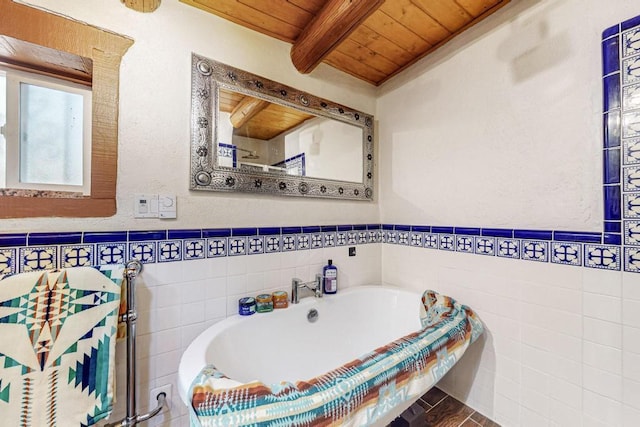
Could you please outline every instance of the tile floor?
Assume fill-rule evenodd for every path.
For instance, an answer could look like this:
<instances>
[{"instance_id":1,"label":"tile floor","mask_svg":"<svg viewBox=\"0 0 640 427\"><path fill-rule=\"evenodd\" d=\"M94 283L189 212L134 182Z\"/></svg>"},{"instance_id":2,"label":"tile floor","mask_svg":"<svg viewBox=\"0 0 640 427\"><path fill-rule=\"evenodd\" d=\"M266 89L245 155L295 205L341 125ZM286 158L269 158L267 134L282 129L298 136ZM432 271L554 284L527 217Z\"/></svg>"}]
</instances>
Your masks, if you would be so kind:
<instances>
[{"instance_id":1,"label":"tile floor","mask_svg":"<svg viewBox=\"0 0 640 427\"><path fill-rule=\"evenodd\" d=\"M434 387L417 401L418 404L424 408L424 421L421 425L426 427L500 427L497 423L493 422L483 415L450 396L438 388ZM400 418L393 421L388 427L399 427L406 426L407 422Z\"/></svg>"}]
</instances>

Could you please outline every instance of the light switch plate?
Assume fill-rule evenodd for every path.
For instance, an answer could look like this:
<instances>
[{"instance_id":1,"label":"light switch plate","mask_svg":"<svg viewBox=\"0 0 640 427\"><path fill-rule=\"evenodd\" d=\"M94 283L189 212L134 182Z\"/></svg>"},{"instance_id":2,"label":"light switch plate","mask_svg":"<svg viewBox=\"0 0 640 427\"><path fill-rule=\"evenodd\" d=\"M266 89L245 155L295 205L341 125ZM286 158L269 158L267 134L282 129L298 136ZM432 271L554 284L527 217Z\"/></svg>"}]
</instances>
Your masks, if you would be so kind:
<instances>
[{"instance_id":1,"label":"light switch plate","mask_svg":"<svg viewBox=\"0 0 640 427\"><path fill-rule=\"evenodd\" d=\"M177 199L175 195L162 194L158 196L158 206L159 218L164 219L173 219L177 217Z\"/></svg>"},{"instance_id":2,"label":"light switch plate","mask_svg":"<svg viewBox=\"0 0 640 427\"><path fill-rule=\"evenodd\" d=\"M158 218L158 195L154 194L135 194L134 199L134 218Z\"/></svg>"}]
</instances>

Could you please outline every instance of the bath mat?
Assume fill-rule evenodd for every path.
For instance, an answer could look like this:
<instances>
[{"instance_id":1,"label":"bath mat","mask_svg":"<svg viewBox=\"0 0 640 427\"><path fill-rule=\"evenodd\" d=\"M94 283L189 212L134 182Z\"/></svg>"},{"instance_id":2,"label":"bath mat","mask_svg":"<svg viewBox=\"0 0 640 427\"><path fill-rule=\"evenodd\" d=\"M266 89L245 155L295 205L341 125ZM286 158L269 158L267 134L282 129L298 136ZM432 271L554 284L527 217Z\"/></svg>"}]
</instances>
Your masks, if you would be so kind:
<instances>
[{"instance_id":1,"label":"bath mat","mask_svg":"<svg viewBox=\"0 0 640 427\"><path fill-rule=\"evenodd\" d=\"M3 278L0 282L0 384L0 404L1 424L29 427L89 426L110 415L113 404L115 370L114 366L116 334L123 270L123 266L99 266L23 273Z\"/></svg>"}]
</instances>

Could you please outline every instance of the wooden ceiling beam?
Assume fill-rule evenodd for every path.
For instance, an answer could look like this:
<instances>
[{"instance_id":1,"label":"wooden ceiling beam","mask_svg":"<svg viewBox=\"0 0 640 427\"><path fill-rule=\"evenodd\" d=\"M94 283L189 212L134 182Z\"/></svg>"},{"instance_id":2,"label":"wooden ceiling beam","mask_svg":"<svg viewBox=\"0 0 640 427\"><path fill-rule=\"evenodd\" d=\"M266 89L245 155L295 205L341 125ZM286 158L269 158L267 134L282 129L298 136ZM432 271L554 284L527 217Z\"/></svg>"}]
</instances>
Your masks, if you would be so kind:
<instances>
[{"instance_id":1,"label":"wooden ceiling beam","mask_svg":"<svg viewBox=\"0 0 640 427\"><path fill-rule=\"evenodd\" d=\"M292 46L291 53L292 62L298 71L305 74L310 72L321 62L367 18L383 4L385 0L328 0L324 7L320 10L316 16L305 28Z\"/></svg>"},{"instance_id":2,"label":"wooden ceiling beam","mask_svg":"<svg viewBox=\"0 0 640 427\"><path fill-rule=\"evenodd\" d=\"M249 96L245 96L237 105L232 112L230 116L230 120L234 128L237 129L241 127L252 119L252 118L271 104L267 101Z\"/></svg>"},{"instance_id":3,"label":"wooden ceiling beam","mask_svg":"<svg viewBox=\"0 0 640 427\"><path fill-rule=\"evenodd\" d=\"M139 12L148 13L153 12L159 7L161 0L120 0L124 5L129 8Z\"/></svg>"}]
</instances>

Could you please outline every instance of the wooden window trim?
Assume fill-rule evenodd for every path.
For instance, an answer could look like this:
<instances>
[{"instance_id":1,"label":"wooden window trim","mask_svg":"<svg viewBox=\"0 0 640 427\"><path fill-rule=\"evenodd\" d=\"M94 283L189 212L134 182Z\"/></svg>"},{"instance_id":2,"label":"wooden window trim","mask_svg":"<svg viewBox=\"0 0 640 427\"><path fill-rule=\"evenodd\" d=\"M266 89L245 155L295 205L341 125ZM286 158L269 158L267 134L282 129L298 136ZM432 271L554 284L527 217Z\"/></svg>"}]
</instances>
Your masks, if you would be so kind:
<instances>
[{"instance_id":1,"label":"wooden window trim","mask_svg":"<svg viewBox=\"0 0 640 427\"><path fill-rule=\"evenodd\" d=\"M131 39L102 29L28 6L15 3L11 0L0 0L0 34L27 42L90 59L93 63L92 80L92 127L91 196L80 196L72 194L31 191L4 192L0 197L0 218L49 217L106 217L116 214L116 190L117 168L119 70L122 57L133 43Z\"/></svg>"}]
</instances>

